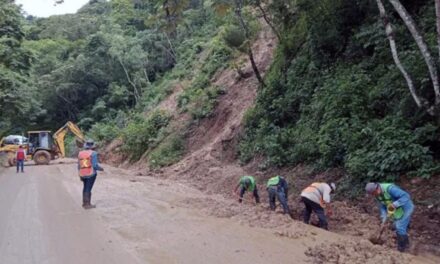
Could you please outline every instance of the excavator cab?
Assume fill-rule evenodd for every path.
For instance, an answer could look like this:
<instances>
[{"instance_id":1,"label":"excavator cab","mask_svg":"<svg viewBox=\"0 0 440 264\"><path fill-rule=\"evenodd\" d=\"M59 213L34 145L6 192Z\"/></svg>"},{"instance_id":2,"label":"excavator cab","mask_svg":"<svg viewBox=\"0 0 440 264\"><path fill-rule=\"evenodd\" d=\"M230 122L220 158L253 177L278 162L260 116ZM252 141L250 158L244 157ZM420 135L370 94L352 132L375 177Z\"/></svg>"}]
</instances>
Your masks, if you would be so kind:
<instances>
[{"instance_id":1,"label":"excavator cab","mask_svg":"<svg viewBox=\"0 0 440 264\"><path fill-rule=\"evenodd\" d=\"M52 136L51 131L29 131L28 134L29 143L28 146L28 155L31 155L32 159L34 160L36 164L40 165L44 164L48 164L51 160L56 158L56 148L54 144L54 141Z\"/></svg>"}]
</instances>

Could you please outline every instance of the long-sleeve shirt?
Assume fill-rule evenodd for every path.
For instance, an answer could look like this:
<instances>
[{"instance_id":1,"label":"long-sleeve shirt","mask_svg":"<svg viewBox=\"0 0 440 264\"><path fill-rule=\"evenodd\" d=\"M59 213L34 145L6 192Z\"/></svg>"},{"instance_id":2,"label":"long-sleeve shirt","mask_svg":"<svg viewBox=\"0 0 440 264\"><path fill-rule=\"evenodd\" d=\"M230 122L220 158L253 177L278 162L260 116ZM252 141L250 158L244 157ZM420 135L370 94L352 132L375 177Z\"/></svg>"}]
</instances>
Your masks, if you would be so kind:
<instances>
[{"instance_id":1,"label":"long-sleeve shirt","mask_svg":"<svg viewBox=\"0 0 440 264\"><path fill-rule=\"evenodd\" d=\"M330 195L331 191L331 187L326 183L314 183L302 191L301 196L307 198L312 201L316 203L321 205L323 207L327 204L331 202Z\"/></svg>"},{"instance_id":2,"label":"long-sleeve shirt","mask_svg":"<svg viewBox=\"0 0 440 264\"><path fill-rule=\"evenodd\" d=\"M387 191L390 195L392 199L393 203L392 203L395 208L403 207L403 211L408 206L412 206L412 201L410 195L405 191L395 185L391 185L388 189ZM387 219L387 208L385 204L381 203L380 204L380 215L383 222ZM384 191L386 190L381 190Z\"/></svg>"},{"instance_id":3,"label":"long-sleeve shirt","mask_svg":"<svg viewBox=\"0 0 440 264\"><path fill-rule=\"evenodd\" d=\"M98 155L96 151L93 151L92 156L92 166L94 170L95 175L98 172L96 171L101 171L102 169L102 167L100 167L98 159Z\"/></svg>"}]
</instances>

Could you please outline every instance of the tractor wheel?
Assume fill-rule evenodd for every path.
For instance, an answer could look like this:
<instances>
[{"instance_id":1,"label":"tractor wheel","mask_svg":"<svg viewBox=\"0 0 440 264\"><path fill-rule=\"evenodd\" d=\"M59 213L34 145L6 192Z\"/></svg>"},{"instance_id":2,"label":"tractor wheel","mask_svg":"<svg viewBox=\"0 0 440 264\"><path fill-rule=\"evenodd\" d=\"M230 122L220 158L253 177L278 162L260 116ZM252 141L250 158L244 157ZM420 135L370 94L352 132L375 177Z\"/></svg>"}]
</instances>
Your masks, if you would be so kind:
<instances>
[{"instance_id":1,"label":"tractor wheel","mask_svg":"<svg viewBox=\"0 0 440 264\"><path fill-rule=\"evenodd\" d=\"M41 150L36 153L35 153L33 158L34 162L38 165L45 165L49 164L50 160L51 160L51 156L49 152L44 150Z\"/></svg>"},{"instance_id":2,"label":"tractor wheel","mask_svg":"<svg viewBox=\"0 0 440 264\"><path fill-rule=\"evenodd\" d=\"M10 157L9 156L8 161L9 166L13 167L16 166L16 159L14 157Z\"/></svg>"}]
</instances>

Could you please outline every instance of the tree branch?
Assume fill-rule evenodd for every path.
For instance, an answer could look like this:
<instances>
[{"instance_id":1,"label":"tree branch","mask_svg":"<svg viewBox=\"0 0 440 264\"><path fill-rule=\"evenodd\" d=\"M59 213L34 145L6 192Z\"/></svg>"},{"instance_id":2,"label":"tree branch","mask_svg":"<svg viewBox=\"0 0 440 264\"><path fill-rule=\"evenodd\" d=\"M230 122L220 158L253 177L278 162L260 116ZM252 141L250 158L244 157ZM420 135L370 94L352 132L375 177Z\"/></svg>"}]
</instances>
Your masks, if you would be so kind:
<instances>
[{"instance_id":1,"label":"tree branch","mask_svg":"<svg viewBox=\"0 0 440 264\"><path fill-rule=\"evenodd\" d=\"M440 104L440 90L438 74L437 67L432 57L428 47L423 37L417 27L414 21L404 6L400 2L399 0L389 0L394 7L397 12L404 22L413 37L421 52L426 64L427 64L428 68L431 78L435 94L435 103L436 105Z\"/></svg>"},{"instance_id":2,"label":"tree branch","mask_svg":"<svg viewBox=\"0 0 440 264\"><path fill-rule=\"evenodd\" d=\"M242 0L235 0L236 7L235 11L236 15L239 20L242 27L245 33L247 49L248 49L248 55L251 62L251 65L258 81L264 88L265 84L264 81L260 73L255 61L252 49L250 42L250 33L248 28L242 16L241 10L242 8Z\"/></svg>"},{"instance_id":3,"label":"tree branch","mask_svg":"<svg viewBox=\"0 0 440 264\"><path fill-rule=\"evenodd\" d=\"M281 37L280 33L278 31L272 23L268 17L266 12L262 6L262 5L260 0L256 0L256 3L262 14L265 21L269 26L272 30L276 36L278 40L279 42L281 38ZM435 0L438 1L440 0Z\"/></svg>"},{"instance_id":4,"label":"tree branch","mask_svg":"<svg viewBox=\"0 0 440 264\"><path fill-rule=\"evenodd\" d=\"M139 95L138 90L134 82L132 81L126 68L122 61L123 60L119 57L118 59L125 73L127 79L130 84L132 85L134 93L133 92L134 96L136 105L138 104Z\"/></svg>"},{"instance_id":5,"label":"tree branch","mask_svg":"<svg viewBox=\"0 0 440 264\"><path fill-rule=\"evenodd\" d=\"M435 0L436 19L437 35L437 41L439 53L438 55L440 58L440 0Z\"/></svg>"},{"instance_id":6,"label":"tree branch","mask_svg":"<svg viewBox=\"0 0 440 264\"><path fill-rule=\"evenodd\" d=\"M423 107L421 101L416 92L413 80L402 64L399 58L394 37L394 32L392 27L386 14L385 8L381 0L376 0L379 10L380 16L384 25L386 33L387 38L388 38L393 58L396 65L399 69L404 77L406 81L411 94L418 107L421 108Z\"/></svg>"}]
</instances>

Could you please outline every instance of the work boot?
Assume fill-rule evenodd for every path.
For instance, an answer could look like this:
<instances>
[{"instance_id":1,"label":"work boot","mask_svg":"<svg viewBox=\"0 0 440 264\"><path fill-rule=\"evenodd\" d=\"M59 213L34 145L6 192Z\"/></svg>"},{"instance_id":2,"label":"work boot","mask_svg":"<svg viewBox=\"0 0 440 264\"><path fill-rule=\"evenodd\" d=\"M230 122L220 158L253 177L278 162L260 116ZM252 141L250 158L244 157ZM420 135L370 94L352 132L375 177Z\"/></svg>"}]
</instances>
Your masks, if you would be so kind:
<instances>
[{"instance_id":1,"label":"work boot","mask_svg":"<svg viewBox=\"0 0 440 264\"><path fill-rule=\"evenodd\" d=\"M84 192L82 195L82 207L84 208L87 203L87 200L86 195Z\"/></svg>"},{"instance_id":2,"label":"work boot","mask_svg":"<svg viewBox=\"0 0 440 264\"><path fill-rule=\"evenodd\" d=\"M398 251L403 252L405 252L408 246L409 242L409 240L408 235L401 235L397 234L397 247Z\"/></svg>"},{"instance_id":3,"label":"work boot","mask_svg":"<svg viewBox=\"0 0 440 264\"><path fill-rule=\"evenodd\" d=\"M85 203L83 207L85 209L92 209L96 207L95 205L91 204L91 192L87 193L85 193Z\"/></svg>"}]
</instances>

